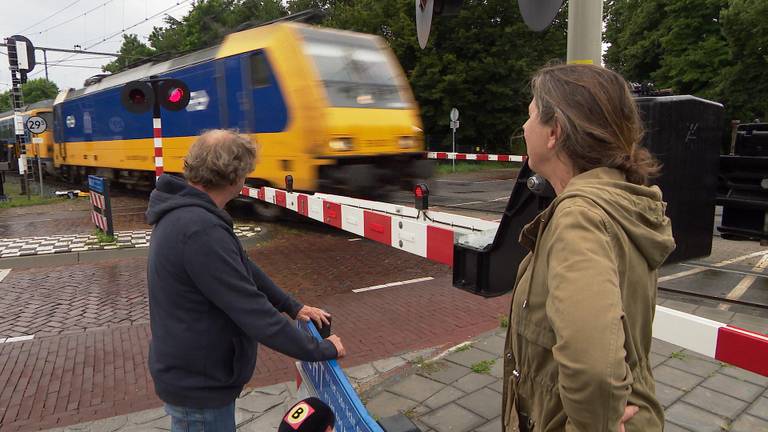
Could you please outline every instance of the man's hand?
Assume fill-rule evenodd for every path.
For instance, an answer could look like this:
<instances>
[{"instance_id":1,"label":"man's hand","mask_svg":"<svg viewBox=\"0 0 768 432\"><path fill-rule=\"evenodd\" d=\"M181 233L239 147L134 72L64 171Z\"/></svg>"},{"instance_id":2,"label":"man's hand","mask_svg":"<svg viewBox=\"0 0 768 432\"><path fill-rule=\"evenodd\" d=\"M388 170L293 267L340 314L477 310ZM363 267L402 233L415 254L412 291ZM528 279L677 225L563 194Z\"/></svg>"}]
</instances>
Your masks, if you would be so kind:
<instances>
[{"instance_id":1,"label":"man's hand","mask_svg":"<svg viewBox=\"0 0 768 432\"><path fill-rule=\"evenodd\" d=\"M328 319L331 315L325 311L321 309L304 305L297 314L297 318L307 323L310 319L315 322L318 328L322 328L324 324L329 325L330 323Z\"/></svg>"},{"instance_id":2,"label":"man's hand","mask_svg":"<svg viewBox=\"0 0 768 432\"><path fill-rule=\"evenodd\" d=\"M619 428L619 432L625 432L624 424L628 421L639 411L639 407L632 405L627 405L624 410L624 414L620 420Z\"/></svg>"},{"instance_id":3,"label":"man's hand","mask_svg":"<svg viewBox=\"0 0 768 432\"><path fill-rule=\"evenodd\" d=\"M346 351L342 344L341 340L338 336L334 335L330 335L326 340L331 341L334 345L336 349L338 354L337 358L341 358L345 356L346 355Z\"/></svg>"}]
</instances>

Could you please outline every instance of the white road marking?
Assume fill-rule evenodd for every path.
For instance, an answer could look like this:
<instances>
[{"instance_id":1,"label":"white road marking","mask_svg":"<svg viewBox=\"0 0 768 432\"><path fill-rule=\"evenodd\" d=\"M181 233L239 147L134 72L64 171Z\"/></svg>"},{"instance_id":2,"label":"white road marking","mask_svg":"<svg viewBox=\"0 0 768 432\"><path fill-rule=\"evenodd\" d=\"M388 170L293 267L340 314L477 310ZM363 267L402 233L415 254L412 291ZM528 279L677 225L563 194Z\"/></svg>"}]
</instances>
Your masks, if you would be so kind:
<instances>
[{"instance_id":1,"label":"white road marking","mask_svg":"<svg viewBox=\"0 0 768 432\"><path fill-rule=\"evenodd\" d=\"M25 336L20 336L3 339L0 339L0 344L3 343L21 342L22 341L32 340L34 337L34 335L23 335Z\"/></svg>"},{"instance_id":2,"label":"white road marking","mask_svg":"<svg viewBox=\"0 0 768 432\"><path fill-rule=\"evenodd\" d=\"M347 240L350 242L363 240L362 239L362 238L352 238Z\"/></svg>"},{"instance_id":3,"label":"white road marking","mask_svg":"<svg viewBox=\"0 0 768 432\"><path fill-rule=\"evenodd\" d=\"M8 268L10 269L0 269L0 281L1 283L8 274L9 274L12 269Z\"/></svg>"},{"instance_id":4,"label":"white road marking","mask_svg":"<svg viewBox=\"0 0 768 432\"><path fill-rule=\"evenodd\" d=\"M764 256L768 255L768 250L764 250L734 258L722 261L713 265L713 267L721 267L741 261L754 257L759 256ZM711 268L696 268L689 270L685 271L662 277L659 278L658 282L663 282L680 278L700 273L705 271L712 270Z\"/></svg>"},{"instance_id":5,"label":"white road marking","mask_svg":"<svg viewBox=\"0 0 768 432\"><path fill-rule=\"evenodd\" d=\"M726 297L728 299L732 300L736 300L740 299L750 286L754 283L758 276L752 275L747 275L740 281ZM768 254L765 254L751 271L760 272L765 270L768 265Z\"/></svg>"},{"instance_id":6,"label":"white road marking","mask_svg":"<svg viewBox=\"0 0 768 432\"><path fill-rule=\"evenodd\" d=\"M391 283L373 286L357 289L351 290L355 293L358 293L375 290L381 289L389 287L397 286L416 283L432 280L435 279L432 277L425 277L421 278Z\"/></svg>"}]
</instances>

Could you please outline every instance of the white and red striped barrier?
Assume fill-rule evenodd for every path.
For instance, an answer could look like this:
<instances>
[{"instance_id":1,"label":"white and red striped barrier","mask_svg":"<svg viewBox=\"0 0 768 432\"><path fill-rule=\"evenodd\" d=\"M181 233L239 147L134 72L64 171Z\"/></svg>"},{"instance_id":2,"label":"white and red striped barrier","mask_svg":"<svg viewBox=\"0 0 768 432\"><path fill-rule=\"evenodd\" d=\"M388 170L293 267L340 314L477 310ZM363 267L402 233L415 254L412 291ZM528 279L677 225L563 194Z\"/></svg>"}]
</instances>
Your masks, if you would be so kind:
<instances>
[{"instance_id":1,"label":"white and red striped barrier","mask_svg":"<svg viewBox=\"0 0 768 432\"><path fill-rule=\"evenodd\" d=\"M499 154L475 154L463 153L441 152L427 152L427 158L430 159L459 160L482 161L518 162L522 162L526 160L528 156Z\"/></svg>"},{"instance_id":2,"label":"white and red striped barrier","mask_svg":"<svg viewBox=\"0 0 768 432\"><path fill-rule=\"evenodd\" d=\"M153 117L153 133L154 155L155 168L156 180L164 173L163 152L162 134L162 130L161 119L158 117Z\"/></svg>"},{"instance_id":3,"label":"white and red striped barrier","mask_svg":"<svg viewBox=\"0 0 768 432\"><path fill-rule=\"evenodd\" d=\"M454 237L471 232L486 232L490 234L499 227L497 223L458 215L429 211L420 211L410 207L333 195L292 193L269 187L255 188L243 187L243 195L271 203L354 234L451 266L453 262ZM661 306L657 306L653 329L654 337L692 351L768 377L768 336Z\"/></svg>"},{"instance_id":4,"label":"white and red striped barrier","mask_svg":"<svg viewBox=\"0 0 768 432\"><path fill-rule=\"evenodd\" d=\"M96 226L106 233L108 230L108 222L106 218L103 213L105 213L107 208L105 196L101 194L94 191L89 192L89 198L91 203L93 207L90 212L92 221ZM94 208L97 208L101 211L98 211Z\"/></svg>"}]
</instances>

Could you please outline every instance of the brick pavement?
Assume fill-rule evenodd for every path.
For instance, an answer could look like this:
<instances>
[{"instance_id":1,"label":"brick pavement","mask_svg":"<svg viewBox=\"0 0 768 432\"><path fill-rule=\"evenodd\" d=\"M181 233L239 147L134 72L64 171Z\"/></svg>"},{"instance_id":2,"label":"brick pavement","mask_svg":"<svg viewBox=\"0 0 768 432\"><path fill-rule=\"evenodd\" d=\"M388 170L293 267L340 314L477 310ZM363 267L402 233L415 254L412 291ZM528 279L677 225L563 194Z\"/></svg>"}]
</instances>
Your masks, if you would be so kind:
<instances>
[{"instance_id":1,"label":"brick pavement","mask_svg":"<svg viewBox=\"0 0 768 432\"><path fill-rule=\"evenodd\" d=\"M118 415L158 406L146 366L146 353L149 334L148 324L144 323L103 329L91 329L84 332L0 345L0 388L4 389L0 397L0 429L4 431L34 430ZM399 352L456 343L497 326L499 317L508 307L508 297L486 300L452 288L450 276L443 276L433 281L358 294L346 293L319 299L317 304L334 312L334 332L342 337L351 355L341 363L346 367L387 357ZM294 376L293 362L262 347L256 372L249 385L257 386L286 381Z\"/></svg>"}]
</instances>

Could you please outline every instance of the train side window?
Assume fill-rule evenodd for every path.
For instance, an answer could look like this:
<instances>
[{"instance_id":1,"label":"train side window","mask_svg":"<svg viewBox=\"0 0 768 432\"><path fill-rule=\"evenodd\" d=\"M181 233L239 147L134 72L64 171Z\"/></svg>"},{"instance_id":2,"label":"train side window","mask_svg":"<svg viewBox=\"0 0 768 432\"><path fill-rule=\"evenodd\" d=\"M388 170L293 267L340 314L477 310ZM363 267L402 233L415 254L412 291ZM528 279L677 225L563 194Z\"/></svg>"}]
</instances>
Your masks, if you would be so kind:
<instances>
[{"instance_id":1,"label":"train side window","mask_svg":"<svg viewBox=\"0 0 768 432\"><path fill-rule=\"evenodd\" d=\"M262 50L250 55L251 81L252 87L256 88L269 86L271 82L271 71L265 54Z\"/></svg>"}]
</instances>

